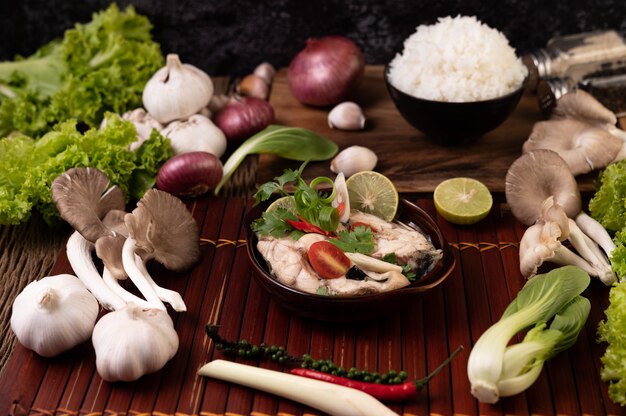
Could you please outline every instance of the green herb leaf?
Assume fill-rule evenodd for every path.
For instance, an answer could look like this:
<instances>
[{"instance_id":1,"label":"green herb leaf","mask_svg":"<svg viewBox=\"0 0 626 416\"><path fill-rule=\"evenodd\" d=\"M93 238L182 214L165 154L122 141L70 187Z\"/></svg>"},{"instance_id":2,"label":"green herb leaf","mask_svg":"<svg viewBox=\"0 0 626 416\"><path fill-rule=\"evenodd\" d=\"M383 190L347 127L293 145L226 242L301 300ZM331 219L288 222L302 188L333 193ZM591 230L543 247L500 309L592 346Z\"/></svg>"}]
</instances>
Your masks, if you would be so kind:
<instances>
[{"instance_id":1,"label":"green herb leaf","mask_svg":"<svg viewBox=\"0 0 626 416\"><path fill-rule=\"evenodd\" d=\"M251 225L253 231L261 235L270 236L277 238L281 238L292 231L293 229L285 220L289 219L292 220L297 220L297 217L289 211L283 208L277 208L276 210L264 212L261 217L253 221Z\"/></svg>"},{"instance_id":2,"label":"green herb leaf","mask_svg":"<svg viewBox=\"0 0 626 416\"><path fill-rule=\"evenodd\" d=\"M338 239L329 239L330 242L345 252L354 252L368 255L373 252L375 248L373 233L369 227L357 226L353 231L345 230L338 232Z\"/></svg>"},{"instance_id":3,"label":"green herb leaf","mask_svg":"<svg viewBox=\"0 0 626 416\"><path fill-rule=\"evenodd\" d=\"M334 142L307 129L277 125L271 125L246 140L228 159L224 165L224 172L221 180L214 191L216 196L224 185L247 156L251 154L273 154L283 158L302 161L317 161L330 159L337 153L338 147Z\"/></svg>"},{"instance_id":4,"label":"green herb leaf","mask_svg":"<svg viewBox=\"0 0 626 416\"><path fill-rule=\"evenodd\" d=\"M283 195L289 195L284 188L286 185L299 179L303 168L305 167L307 162L305 162L298 170L286 169L283 174L283 175L276 177L274 181L267 182L259 186L256 193L254 194L255 200L255 205L270 198L273 194L277 192Z\"/></svg>"},{"instance_id":5,"label":"green herb leaf","mask_svg":"<svg viewBox=\"0 0 626 416\"><path fill-rule=\"evenodd\" d=\"M417 276L414 269L408 264L400 265L397 259L396 253L389 253L383 256L382 260L392 264L399 265L402 267L402 273L408 280L412 282L416 280Z\"/></svg>"}]
</instances>

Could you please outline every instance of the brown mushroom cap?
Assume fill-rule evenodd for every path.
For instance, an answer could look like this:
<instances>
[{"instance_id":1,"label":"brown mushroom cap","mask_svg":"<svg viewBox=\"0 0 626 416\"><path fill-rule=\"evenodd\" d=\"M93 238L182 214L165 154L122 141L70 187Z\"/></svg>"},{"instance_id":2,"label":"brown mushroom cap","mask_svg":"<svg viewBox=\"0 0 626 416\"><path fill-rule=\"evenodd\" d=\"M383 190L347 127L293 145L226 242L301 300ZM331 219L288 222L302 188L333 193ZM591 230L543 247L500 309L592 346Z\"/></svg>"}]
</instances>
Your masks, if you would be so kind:
<instances>
[{"instance_id":1,"label":"brown mushroom cap","mask_svg":"<svg viewBox=\"0 0 626 416\"><path fill-rule=\"evenodd\" d=\"M181 200L168 193L154 189L150 189L143 196L132 213L125 216L125 222L130 235L136 240L136 253L144 259L153 258L170 270L179 271L187 269L197 261L200 255L199 240L199 228L196 222Z\"/></svg>"},{"instance_id":2,"label":"brown mushroom cap","mask_svg":"<svg viewBox=\"0 0 626 416\"><path fill-rule=\"evenodd\" d=\"M621 139L613 135L603 128L593 126L585 122L572 119L561 119L540 122L536 123L528 139L523 146L523 152L539 149L547 149L555 151L564 159L573 175L587 173L595 169L602 168L613 162L620 151L624 143Z\"/></svg>"},{"instance_id":3,"label":"brown mushroom cap","mask_svg":"<svg viewBox=\"0 0 626 416\"><path fill-rule=\"evenodd\" d=\"M116 279L120 280L124 280L128 277L123 267L122 254L122 249L125 241L128 236L128 231L124 219L127 212L115 209L108 212L102 220L103 224L113 233L109 235L101 236L95 243L95 248L97 256L102 260L104 264Z\"/></svg>"},{"instance_id":4,"label":"brown mushroom cap","mask_svg":"<svg viewBox=\"0 0 626 416\"><path fill-rule=\"evenodd\" d=\"M614 126L617 121L616 115L602 104L590 94L582 90L578 89L567 93L560 97L552 114L552 118L571 118L587 122L594 125L609 125Z\"/></svg>"},{"instance_id":5,"label":"brown mushroom cap","mask_svg":"<svg viewBox=\"0 0 626 416\"><path fill-rule=\"evenodd\" d=\"M110 234L109 230L101 221L108 211L115 209L122 210L126 207L123 192L118 186L111 186L108 176L96 168L72 168L56 178L51 185L52 198L62 218L66 221L88 241L94 242L102 236Z\"/></svg>"},{"instance_id":6,"label":"brown mushroom cap","mask_svg":"<svg viewBox=\"0 0 626 416\"><path fill-rule=\"evenodd\" d=\"M579 190L575 179L564 160L555 151L539 149L531 151L522 155L510 166L505 179L505 189L506 199L514 216L525 225L531 225L541 218L543 202L550 197L554 196L554 202L562 207L569 218L574 218L581 210L581 199Z\"/></svg>"}]
</instances>

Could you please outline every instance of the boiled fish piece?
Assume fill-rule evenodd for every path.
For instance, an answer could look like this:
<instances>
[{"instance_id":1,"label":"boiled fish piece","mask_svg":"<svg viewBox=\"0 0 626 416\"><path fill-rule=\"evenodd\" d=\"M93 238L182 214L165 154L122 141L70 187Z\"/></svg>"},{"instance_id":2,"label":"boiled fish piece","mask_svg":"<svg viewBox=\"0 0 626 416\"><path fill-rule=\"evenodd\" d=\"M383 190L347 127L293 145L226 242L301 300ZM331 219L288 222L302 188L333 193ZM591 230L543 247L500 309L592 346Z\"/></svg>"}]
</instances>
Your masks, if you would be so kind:
<instances>
[{"instance_id":1,"label":"boiled fish piece","mask_svg":"<svg viewBox=\"0 0 626 416\"><path fill-rule=\"evenodd\" d=\"M419 276L427 272L442 258L443 254L441 250L435 248L429 239L422 233L412 228L395 223L386 221L376 216L358 211L352 210L350 216L350 223L361 222L370 225L374 234L376 248L374 252L369 254L370 256L381 259L386 255L394 253L400 266L408 264L416 273Z\"/></svg>"}]
</instances>

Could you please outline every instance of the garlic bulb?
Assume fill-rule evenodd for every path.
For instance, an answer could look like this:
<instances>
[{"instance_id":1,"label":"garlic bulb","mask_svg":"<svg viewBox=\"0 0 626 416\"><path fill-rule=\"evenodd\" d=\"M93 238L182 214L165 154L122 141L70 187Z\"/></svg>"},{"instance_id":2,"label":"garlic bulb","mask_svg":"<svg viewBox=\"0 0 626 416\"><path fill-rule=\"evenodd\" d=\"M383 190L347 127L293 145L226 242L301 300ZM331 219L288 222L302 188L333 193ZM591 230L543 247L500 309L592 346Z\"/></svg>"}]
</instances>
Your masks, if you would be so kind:
<instances>
[{"instance_id":1,"label":"garlic bulb","mask_svg":"<svg viewBox=\"0 0 626 416\"><path fill-rule=\"evenodd\" d=\"M122 119L130 121L133 123L137 131L137 141L132 143L130 146L130 150L136 150L144 141L149 139L152 133L152 130L155 129L160 132L163 128L163 125L142 108L138 108L127 112L122 115Z\"/></svg>"},{"instance_id":2,"label":"garlic bulb","mask_svg":"<svg viewBox=\"0 0 626 416\"><path fill-rule=\"evenodd\" d=\"M328 114L328 121L329 127L344 130L362 130L365 126L365 122L366 120L363 114L361 107L357 104L353 102L342 102L334 107Z\"/></svg>"},{"instance_id":3,"label":"garlic bulb","mask_svg":"<svg viewBox=\"0 0 626 416\"><path fill-rule=\"evenodd\" d=\"M165 124L174 120L183 119L195 114L208 105L214 92L214 87L211 79L205 72L190 64L182 64L177 54L168 54L167 59L167 65L156 72L144 87L143 96L143 103L148 113L161 123Z\"/></svg>"},{"instance_id":4,"label":"garlic bulb","mask_svg":"<svg viewBox=\"0 0 626 416\"><path fill-rule=\"evenodd\" d=\"M144 309L130 302L126 307L104 315L98 322L93 331L92 340L96 356L96 367L99 375L105 380L110 382L119 381L134 381L144 375L158 371L174 356L178 348L179 340L172 321L167 312L156 309Z\"/></svg>"},{"instance_id":5,"label":"garlic bulb","mask_svg":"<svg viewBox=\"0 0 626 416\"><path fill-rule=\"evenodd\" d=\"M208 118L199 114L195 114L185 121L175 121L166 126L160 133L169 138L171 142L171 146L175 154L178 154L195 151L204 151L213 154L219 158L224 154L227 146L227 141L223 132Z\"/></svg>"},{"instance_id":6,"label":"garlic bulb","mask_svg":"<svg viewBox=\"0 0 626 416\"><path fill-rule=\"evenodd\" d=\"M375 168L378 159L375 153L371 150L363 146L353 145L343 150L335 156L335 158L331 161L330 170L335 173L343 172L347 178L357 172L373 170Z\"/></svg>"},{"instance_id":7,"label":"garlic bulb","mask_svg":"<svg viewBox=\"0 0 626 416\"><path fill-rule=\"evenodd\" d=\"M49 357L62 353L87 340L91 336L99 310L99 305L97 300L77 277L67 274L61 274L53 276L48 276L27 285L14 301L10 323L11 328L22 345L42 356Z\"/></svg>"}]
</instances>

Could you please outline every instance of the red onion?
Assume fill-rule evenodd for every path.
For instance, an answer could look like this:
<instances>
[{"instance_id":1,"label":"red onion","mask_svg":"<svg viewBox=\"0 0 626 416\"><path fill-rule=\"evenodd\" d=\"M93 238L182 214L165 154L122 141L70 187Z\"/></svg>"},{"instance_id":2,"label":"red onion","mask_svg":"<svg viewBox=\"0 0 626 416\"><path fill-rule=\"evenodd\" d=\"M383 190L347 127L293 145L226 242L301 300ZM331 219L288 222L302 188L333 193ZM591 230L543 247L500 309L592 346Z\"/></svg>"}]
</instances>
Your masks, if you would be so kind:
<instances>
[{"instance_id":1,"label":"red onion","mask_svg":"<svg viewBox=\"0 0 626 416\"><path fill-rule=\"evenodd\" d=\"M202 195L215 187L221 179L223 174L223 167L221 161L214 155L208 152L196 151L179 154L173 157L164 163L157 174L156 183L157 188L164 191L180 197L193 197Z\"/></svg>"},{"instance_id":2,"label":"red onion","mask_svg":"<svg viewBox=\"0 0 626 416\"><path fill-rule=\"evenodd\" d=\"M243 142L246 139L265 128L274 121L274 112L272 106L265 100L255 97L250 96L232 100L215 116L215 123L222 131L228 140L237 143Z\"/></svg>"},{"instance_id":3,"label":"red onion","mask_svg":"<svg viewBox=\"0 0 626 416\"><path fill-rule=\"evenodd\" d=\"M340 36L330 36L317 39L308 39L306 48L297 54L290 64L287 75L288 79L288 84L294 96L302 103L317 106L327 106L336 104L344 100L351 91L358 83L363 76L365 64L363 55L359 47L350 39Z\"/></svg>"}]
</instances>

